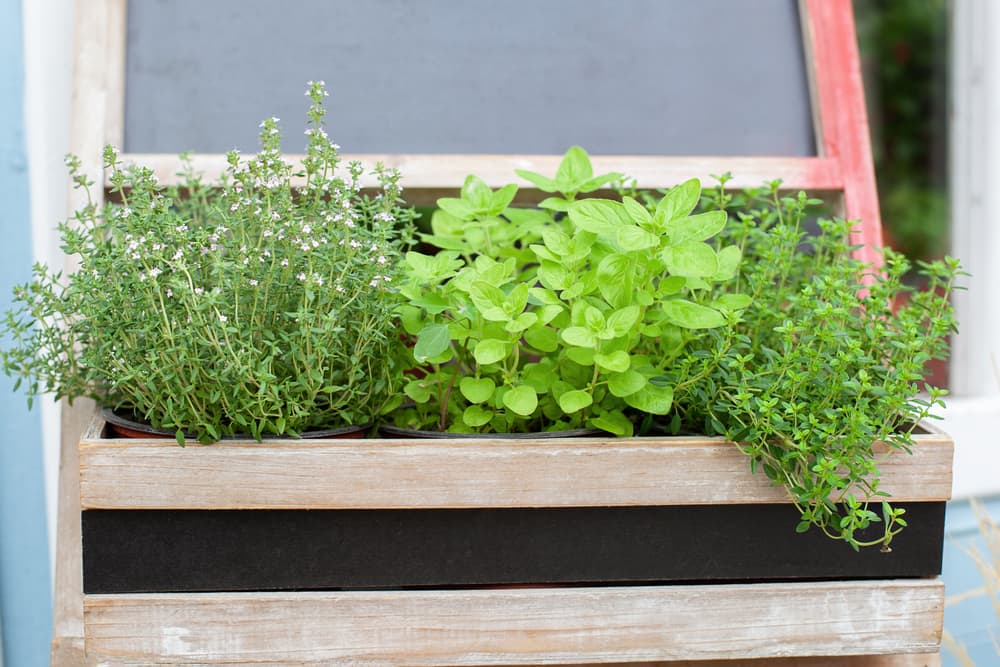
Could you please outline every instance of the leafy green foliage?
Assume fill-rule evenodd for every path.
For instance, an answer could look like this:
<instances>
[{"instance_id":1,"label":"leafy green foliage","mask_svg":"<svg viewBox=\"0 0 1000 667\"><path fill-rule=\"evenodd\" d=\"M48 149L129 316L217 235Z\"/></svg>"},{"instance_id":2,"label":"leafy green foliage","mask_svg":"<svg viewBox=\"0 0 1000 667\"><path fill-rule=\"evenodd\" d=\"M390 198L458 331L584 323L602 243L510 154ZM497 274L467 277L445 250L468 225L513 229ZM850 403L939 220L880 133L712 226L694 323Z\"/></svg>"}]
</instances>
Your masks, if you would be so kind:
<instances>
[{"instance_id":1,"label":"leafy green foliage","mask_svg":"<svg viewBox=\"0 0 1000 667\"><path fill-rule=\"evenodd\" d=\"M891 508L881 491L875 443L883 442L893 449L910 450L915 422L930 416L945 392L922 384L925 362L947 354L947 337L957 328L948 298L960 269L951 258L920 266L929 287L917 292L901 281L910 267L905 257L886 249L881 272L851 257L851 222L822 220L814 232L805 227L814 202L801 193L796 197L779 197L778 184L732 197L720 190L705 199L710 206L733 213L720 238L739 247L743 257L734 282L717 284L714 305L732 301L745 308L735 330L714 329L692 342L675 366L673 427L726 436L751 458L752 466L786 488L802 514L799 532L815 527L855 548L876 544L888 549L893 537L906 525L902 509ZM880 524L881 537L866 540L858 534Z\"/></svg>"},{"instance_id":2,"label":"leafy green foliage","mask_svg":"<svg viewBox=\"0 0 1000 667\"><path fill-rule=\"evenodd\" d=\"M309 145L300 170L282 160L277 118L261 123L261 151L255 158L241 159L235 151L226 156L228 167L220 184L206 185L188 167L182 187L160 188L150 168L123 166L110 146L105 150L105 165L121 203L100 208L90 203L60 228L66 252L79 258L79 270L66 279L38 265L32 282L15 290L18 307L7 314L3 329L13 343L1 354L5 371L26 381L29 396L48 391L59 397L92 397L109 406L130 410L155 425L208 442L230 433L294 434L309 428L365 423L398 389L400 372L390 362L398 329L392 283L399 280L400 224L409 224L412 214L399 206L398 174L377 168L381 191L373 197L360 194L361 164L341 165L338 150L323 129L323 86L310 83ZM76 187L89 191L92 184L80 173L78 159L67 159ZM420 342L433 353L443 344L440 335Z\"/></svg>"},{"instance_id":3,"label":"leafy green foliage","mask_svg":"<svg viewBox=\"0 0 1000 667\"><path fill-rule=\"evenodd\" d=\"M619 435L631 435L634 429L627 413L639 410L663 415L669 413L674 391L665 374L690 339L704 335L704 330L724 325L744 303L714 299L710 286L717 280L734 278L739 249L719 249L708 241L725 226L726 214L721 210L690 216L702 190L695 179L668 193L654 211L630 198L620 201L577 197L621 179L619 174L595 175L585 151L574 146L566 153L553 179L523 170L517 174L552 195L536 209L512 208L517 186L509 185L494 191L473 175L466 180L460 198L442 199L426 241L441 248L435 255L407 252L401 316L407 333L414 337L411 378L406 393L414 404L389 416L399 426L460 432L502 432L594 427Z\"/></svg>"}]
</instances>

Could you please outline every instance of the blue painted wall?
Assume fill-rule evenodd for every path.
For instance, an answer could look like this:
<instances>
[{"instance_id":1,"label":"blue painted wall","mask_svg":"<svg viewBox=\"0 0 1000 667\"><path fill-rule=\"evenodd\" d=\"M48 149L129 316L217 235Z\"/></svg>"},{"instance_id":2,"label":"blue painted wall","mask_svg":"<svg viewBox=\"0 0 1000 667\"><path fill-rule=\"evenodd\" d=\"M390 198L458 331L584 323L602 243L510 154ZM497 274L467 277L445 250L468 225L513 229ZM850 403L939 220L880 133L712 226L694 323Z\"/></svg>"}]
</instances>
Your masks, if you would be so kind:
<instances>
[{"instance_id":1,"label":"blue painted wall","mask_svg":"<svg viewBox=\"0 0 1000 667\"><path fill-rule=\"evenodd\" d=\"M48 664L52 612L40 420L38 412L28 413L24 396L12 394L12 380L0 374L0 623L2 627L4 667L34 667ZM27 160L24 138L24 65L21 0L0 0L0 203L0 310L7 310L13 285L28 281L32 259Z\"/></svg>"},{"instance_id":2,"label":"blue painted wall","mask_svg":"<svg viewBox=\"0 0 1000 667\"><path fill-rule=\"evenodd\" d=\"M974 514L968 502L955 502L949 504L946 522L947 539L944 552L943 575L946 586L946 596L950 600L964 593L977 590L984 586L984 581L974 561L963 551L973 547L987 557L989 552L977 526ZM944 626L956 640L964 646L977 666L1000 665L1000 652L994 645L994 641L1000 642L1000 614L995 612L988 597L980 594L958 599L946 605ZM1000 522L1000 496L981 501L995 522ZM942 652L943 667L958 667L962 664L954 653L944 648ZM1000 568L1000 563L993 562L994 568Z\"/></svg>"}]
</instances>

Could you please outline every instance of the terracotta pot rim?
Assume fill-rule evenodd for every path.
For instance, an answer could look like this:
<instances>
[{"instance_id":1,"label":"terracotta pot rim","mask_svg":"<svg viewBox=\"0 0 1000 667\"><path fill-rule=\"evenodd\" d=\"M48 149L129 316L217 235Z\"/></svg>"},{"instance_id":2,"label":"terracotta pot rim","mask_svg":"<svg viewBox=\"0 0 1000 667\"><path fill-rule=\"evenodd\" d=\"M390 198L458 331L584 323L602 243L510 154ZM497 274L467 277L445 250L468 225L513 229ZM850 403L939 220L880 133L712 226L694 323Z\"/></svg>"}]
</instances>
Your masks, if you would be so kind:
<instances>
[{"instance_id":1,"label":"terracotta pot rim","mask_svg":"<svg viewBox=\"0 0 1000 667\"><path fill-rule=\"evenodd\" d=\"M176 438L175 432L155 428L147 423L136 421L123 416L108 408L101 408L101 417L110 425L126 431L131 431L135 435L126 435L126 437L153 437ZM372 423L361 425L350 425L332 429L310 430L300 434L301 439L317 439L349 437L353 434L367 432ZM249 433L239 435L224 435L219 440L240 440L255 439ZM292 436L274 435L263 435L262 440L290 439Z\"/></svg>"}]
</instances>

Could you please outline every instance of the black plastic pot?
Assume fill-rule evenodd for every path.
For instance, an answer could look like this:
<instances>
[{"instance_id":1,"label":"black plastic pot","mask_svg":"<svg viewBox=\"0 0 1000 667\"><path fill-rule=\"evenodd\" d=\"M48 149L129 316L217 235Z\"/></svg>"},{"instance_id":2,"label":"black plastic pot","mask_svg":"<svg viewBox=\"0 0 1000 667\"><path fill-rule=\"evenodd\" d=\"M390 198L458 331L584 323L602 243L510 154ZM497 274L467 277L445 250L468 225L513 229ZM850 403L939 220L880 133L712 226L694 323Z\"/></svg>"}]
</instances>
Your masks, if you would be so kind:
<instances>
[{"instance_id":1,"label":"black plastic pot","mask_svg":"<svg viewBox=\"0 0 1000 667\"><path fill-rule=\"evenodd\" d=\"M113 434L119 437L134 438L174 438L176 434L170 431L155 428L149 424L129 418L108 408L103 408L101 414L102 418L106 421ZM362 438L371 426L371 423L359 426L348 426L332 429L312 430L301 433L300 437L306 439L339 439ZM223 436L221 440L245 440L253 437L246 434L242 435ZM262 439L279 439L287 436L265 435Z\"/></svg>"},{"instance_id":2,"label":"black plastic pot","mask_svg":"<svg viewBox=\"0 0 1000 667\"><path fill-rule=\"evenodd\" d=\"M582 437L595 437L609 434L599 429L591 428L585 428L556 431L518 433L458 433L442 431L430 431L406 428L389 425L380 425L378 429L380 435L387 437L408 438L450 439L461 438L490 439L502 440L533 439L548 439Z\"/></svg>"}]
</instances>

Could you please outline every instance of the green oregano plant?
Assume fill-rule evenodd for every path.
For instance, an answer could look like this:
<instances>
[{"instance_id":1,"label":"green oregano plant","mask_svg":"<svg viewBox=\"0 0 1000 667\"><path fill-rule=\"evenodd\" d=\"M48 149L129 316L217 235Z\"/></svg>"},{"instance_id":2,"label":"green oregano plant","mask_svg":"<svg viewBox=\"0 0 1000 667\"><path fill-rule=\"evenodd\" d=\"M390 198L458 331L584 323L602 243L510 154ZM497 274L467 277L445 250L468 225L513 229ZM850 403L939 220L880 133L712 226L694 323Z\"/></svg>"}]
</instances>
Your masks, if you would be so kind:
<instances>
[{"instance_id":1,"label":"green oregano plant","mask_svg":"<svg viewBox=\"0 0 1000 667\"><path fill-rule=\"evenodd\" d=\"M909 452L916 423L932 414L945 392L923 383L925 363L946 356L948 335L957 329L949 297L961 272L957 260L949 259L918 265L926 287L916 290L902 282L910 266L905 257L884 248L884 264L877 269L852 257L851 222L836 220L809 221L818 202L804 195L782 197L777 181L768 186L732 196L719 189L704 198L709 209L730 211L729 223L720 235L721 242L739 246L744 257L732 282L712 286L721 299L732 289L748 300L733 334L715 330L693 341L668 372L668 376L703 378L676 391L671 427L725 436L751 458L751 467L786 488L801 513L800 533L814 527L857 548L876 544L888 550L894 536L906 525L903 509L892 507L879 487L877 443Z\"/></svg>"},{"instance_id":2,"label":"green oregano plant","mask_svg":"<svg viewBox=\"0 0 1000 667\"><path fill-rule=\"evenodd\" d=\"M394 411L391 418L399 426L459 432L515 432L594 427L620 436L633 434L632 411L668 415L676 388L694 380L666 374L687 343L707 329L722 328L747 300L730 294L716 299L710 286L734 279L741 254L734 245L718 249L708 241L724 227L727 215L720 209L692 215L702 189L694 179L670 191L651 212L630 197L622 201L577 197L620 178L619 173L595 176L585 151L576 147L566 153L554 180L526 171L519 175L555 195L530 212L510 207L518 188L512 184L494 191L476 176L467 179L460 198L438 202L445 214L473 230L459 239L449 221L439 222L425 240L445 248L434 254L406 253L401 312L404 329L413 337L411 379L404 389L414 406Z\"/></svg>"},{"instance_id":3,"label":"green oregano plant","mask_svg":"<svg viewBox=\"0 0 1000 667\"><path fill-rule=\"evenodd\" d=\"M389 363L398 328L390 287L399 280L400 228L410 221L410 212L400 207L398 173L376 168L380 189L372 196L361 193L361 164L341 164L337 148L324 129L323 84L309 83L308 151L298 168L282 160L278 118L261 122L259 154L247 160L230 151L222 181L207 185L187 167L180 186L161 188L150 168L123 165L112 147L105 148L104 163L119 204L85 205L61 230L65 251L79 259L79 270L66 277L36 265L32 282L15 290L17 306L7 314L3 330L12 342L1 354L4 370L27 383L28 397L50 391L57 397L92 397L108 407L130 411L155 426L207 442L228 434L297 434L307 429L367 423L395 390L399 374ZM78 159L67 158L75 186L88 192L95 185L81 173Z\"/></svg>"}]
</instances>

